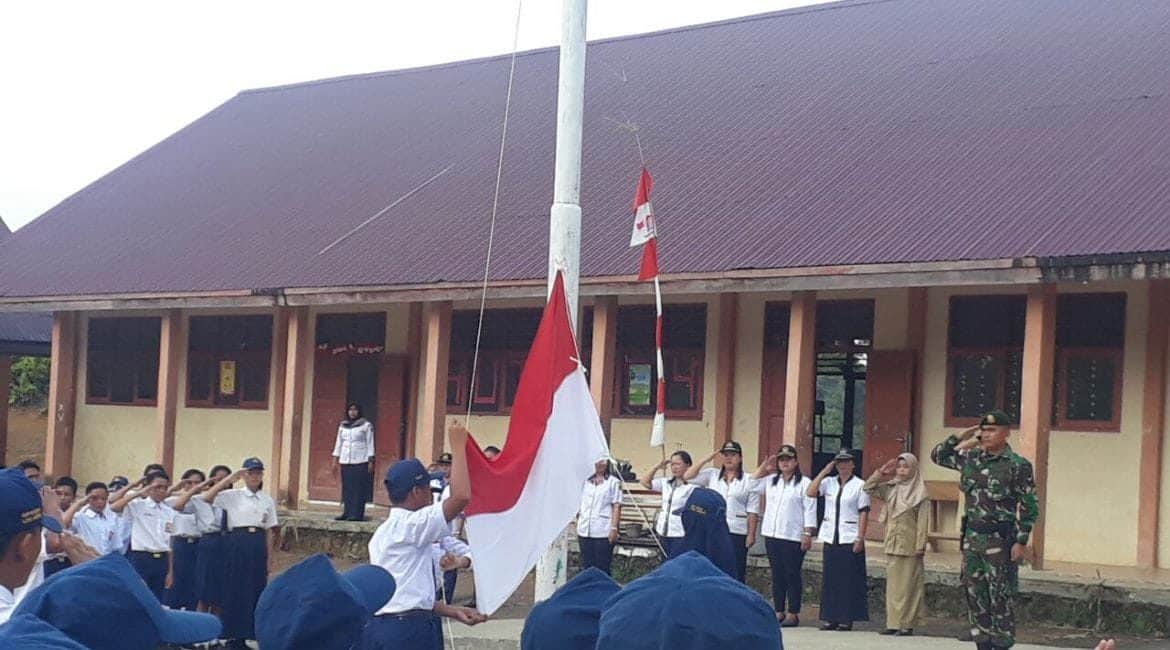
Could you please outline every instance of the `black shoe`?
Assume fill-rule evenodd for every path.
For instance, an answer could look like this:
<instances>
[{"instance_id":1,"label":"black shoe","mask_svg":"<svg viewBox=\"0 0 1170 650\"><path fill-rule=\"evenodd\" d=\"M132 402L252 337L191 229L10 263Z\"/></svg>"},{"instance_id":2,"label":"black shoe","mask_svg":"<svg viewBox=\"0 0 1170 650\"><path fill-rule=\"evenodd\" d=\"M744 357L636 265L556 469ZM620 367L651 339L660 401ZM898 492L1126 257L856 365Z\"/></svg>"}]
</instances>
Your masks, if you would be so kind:
<instances>
[{"instance_id":1,"label":"black shoe","mask_svg":"<svg viewBox=\"0 0 1170 650\"><path fill-rule=\"evenodd\" d=\"M342 515L334 518L335 521L347 521L348 517L346 515Z\"/></svg>"},{"instance_id":2,"label":"black shoe","mask_svg":"<svg viewBox=\"0 0 1170 650\"><path fill-rule=\"evenodd\" d=\"M820 631L834 631L838 630L838 626L836 623L826 622L820 626Z\"/></svg>"},{"instance_id":3,"label":"black shoe","mask_svg":"<svg viewBox=\"0 0 1170 650\"><path fill-rule=\"evenodd\" d=\"M884 636L891 636L899 634L899 630L895 629L891 629L887 628L878 633Z\"/></svg>"},{"instance_id":4,"label":"black shoe","mask_svg":"<svg viewBox=\"0 0 1170 650\"><path fill-rule=\"evenodd\" d=\"M853 626L851 622L847 624L839 624L836 629L839 631L843 631L847 632L853 630Z\"/></svg>"},{"instance_id":5,"label":"black shoe","mask_svg":"<svg viewBox=\"0 0 1170 650\"><path fill-rule=\"evenodd\" d=\"M896 636L903 637L913 636L914 634L913 629L905 629L896 631Z\"/></svg>"},{"instance_id":6,"label":"black shoe","mask_svg":"<svg viewBox=\"0 0 1170 650\"><path fill-rule=\"evenodd\" d=\"M780 623L780 627L785 628L797 627L800 625L799 616L795 616L790 619L786 618L785 620Z\"/></svg>"}]
</instances>

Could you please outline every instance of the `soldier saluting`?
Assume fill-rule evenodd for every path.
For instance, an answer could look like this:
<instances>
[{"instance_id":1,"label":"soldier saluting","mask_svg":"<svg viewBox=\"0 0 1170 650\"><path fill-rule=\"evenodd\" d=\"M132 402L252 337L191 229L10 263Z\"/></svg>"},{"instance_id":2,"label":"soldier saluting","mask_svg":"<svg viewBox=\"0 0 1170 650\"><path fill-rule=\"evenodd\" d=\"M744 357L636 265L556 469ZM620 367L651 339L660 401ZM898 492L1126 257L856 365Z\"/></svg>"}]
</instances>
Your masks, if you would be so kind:
<instances>
[{"instance_id":1,"label":"soldier saluting","mask_svg":"<svg viewBox=\"0 0 1170 650\"><path fill-rule=\"evenodd\" d=\"M965 590L973 639L980 650L1011 647L1015 644L1013 600L1018 588L1018 564L1024 557L1030 534L1039 514L1032 463L1012 450L1007 443L1011 422L1006 413L997 410L987 413L976 426L949 437L933 449L931 456L935 464L960 471L960 489L966 495L965 526L962 539L963 561L962 583ZM978 432L978 446L965 452L959 450L960 445Z\"/></svg>"}]
</instances>

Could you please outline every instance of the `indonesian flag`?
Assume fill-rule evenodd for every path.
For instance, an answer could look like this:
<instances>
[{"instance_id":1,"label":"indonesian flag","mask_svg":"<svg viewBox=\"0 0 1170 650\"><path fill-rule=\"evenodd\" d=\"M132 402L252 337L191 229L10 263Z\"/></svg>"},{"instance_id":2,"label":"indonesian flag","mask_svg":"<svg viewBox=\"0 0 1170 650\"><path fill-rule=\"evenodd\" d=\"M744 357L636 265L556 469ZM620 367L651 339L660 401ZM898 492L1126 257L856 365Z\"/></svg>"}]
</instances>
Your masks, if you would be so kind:
<instances>
[{"instance_id":1,"label":"indonesian flag","mask_svg":"<svg viewBox=\"0 0 1170 650\"><path fill-rule=\"evenodd\" d=\"M641 173L634 202L635 221L629 247L644 245L639 278L639 282L654 278L659 274L658 267L656 238L657 234L654 214L650 196L653 184L653 180L647 170L643 167Z\"/></svg>"},{"instance_id":2,"label":"indonesian flag","mask_svg":"<svg viewBox=\"0 0 1170 650\"><path fill-rule=\"evenodd\" d=\"M583 482L593 473L595 462L610 455L584 373L569 318L563 280L559 272L520 378L503 452L489 462L474 439L469 436L466 449L472 496L466 511L466 528L475 566L476 605L481 613L491 615L507 600L578 511Z\"/></svg>"}]
</instances>

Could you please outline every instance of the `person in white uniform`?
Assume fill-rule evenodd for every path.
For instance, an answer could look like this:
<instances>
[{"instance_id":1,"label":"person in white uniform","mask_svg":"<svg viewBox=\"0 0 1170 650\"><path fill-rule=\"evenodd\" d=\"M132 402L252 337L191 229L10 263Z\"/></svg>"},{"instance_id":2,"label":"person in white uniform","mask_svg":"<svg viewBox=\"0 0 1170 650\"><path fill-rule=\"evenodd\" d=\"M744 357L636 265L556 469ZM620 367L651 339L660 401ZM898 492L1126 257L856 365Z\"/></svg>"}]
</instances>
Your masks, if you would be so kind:
<instances>
[{"instance_id":1,"label":"person in white uniform","mask_svg":"<svg viewBox=\"0 0 1170 650\"><path fill-rule=\"evenodd\" d=\"M67 528L72 530L100 555L122 552L121 522L119 516L109 508L109 493L106 484L99 482L92 482L87 485L85 491L85 499L74 502L64 514L62 524Z\"/></svg>"},{"instance_id":2,"label":"person in white uniform","mask_svg":"<svg viewBox=\"0 0 1170 650\"><path fill-rule=\"evenodd\" d=\"M168 590L166 605L172 609L198 610L198 596L196 592L196 566L202 534L196 514L196 508L192 497L209 486L204 473L197 469L189 469L183 473L182 478L174 489L182 492L166 499L165 503L175 509L176 513L172 534L172 580Z\"/></svg>"},{"instance_id":3,"label":"person in white uniform","mask_svg":"<svg viewBox=\"0 0 1170 650\"><path fill-rule=\"evenodd\" d=\"M581 560L581 571L595 566L607 575L611 575L611 565L614 546L618 539L623 498L621 481L613 474L608 459L602 458L595 463L595 474L584 481L577 520L577 534Z\"/></svg>"},{"instance_id":4,"label":"person in white uniform","mask_svg":"<svg viewBox=\"0 0 1170 650\"><path fill-rule=\"evenodd\" d=\"M683 478L693 462L689 452L680 450L643 473L640 483L644 488L660 493L662 497L662 504L656 520L655 531L667 559L672 559L683 553L685 534L681 517L674 513L683 508L694 486ZM654 478L655 473L668 467L669 477Z\"/></svg>"},{"instance_id":5,"label":"person in white uniform","mask_svg":"<svg viewBox=\"0 0 1170 650\"><path fill-rule=\"evenodd\" d=\"M343 513L335 519L343 521L365 521L365 506L371 495L371 486L375 463L374 429L372 423L363 417L360 404L352 402L347 405L346 417L339 425L333 455L333 471L341 470Z\"/></svg>"},{"instance_id":6,"label":"person in white uniform","mask_svg":"<svg viewBox=\"0 0 1170 650\"><path fill-rule=\"evenodd\" d=\"M127 516L131 522L131 545L128 559L159 601L164 602L166 585L171 581L171 568L170 538L176 513L174 509L164 503L169 491L169 480L165 474L156 471L147 475L135 484L142 488L140 492L132 490L127 492L109 507L115 512Z\"/></svg>"},{"instance_id":7,"label":"person in white uniform","mask_svg":"<svg viewBox=\"0 0 1170 650\"><path fill-rule=\"evenodd\" d=\"M62 529L59 522L43 516L43 499L37 488L26 476L21 468L0 469L0 623L7 622L17 602L15 592L25 586L34 570L43 547L42 530L60 533Z\"/></svg>"},{"instance_id":8,"label":"person in white uniform","mask_svg":"<svg viewBox=\"0 0 1170 650\"><path fill-rule=\"evenodd\" d=\"M816 499L807 495L811 480L802 475L795 446L783 445L776 455L766 460L756 472L757 483L756 492L764 496L764 510L761 529L770 563L774 609L782 627L798 627L802 603L803 586L802 569L805 555L810 548L817 524Z\"/></svg>"},{"instance_id":9,"label":"person in white uniform","mask_svg":"<svg viewBox=\"0 0 1170 650\"><path fill-rule=\"evenodd\" d=\"M820 617L823 623L821 629L827 631L850 631L855 621L868 621L868 608L865 553L865 537L871 497L863 491L864 481L854 474L854 457L849 450L841 450L836 456L811 482L807 494L811 497L823 497L825 501L824 516L820 529L819 538L823 546L823 581ZM827 476L836 468L838 476Z\"/></svg>"},{"instance_id":10,"label":"person in white uniform","mask_svg":"<svg viewBox=\"0 0 1170 650\"><path fill-rule=\"evenodd\" d=\"M358 648L362 650L395 650L402 648L421 650L443 650L443 640L439 617L446 616L472 626L487 619L473 609L449 605L435 598L438 587L434 570L433 545L451 534L450 524L466 506L470 499L470 487L465 454L468 432L461 424L455 423L448 430L449 443L454 451L450 483L450 495L440 504L435 504L430 490L430 476L422 463L414 458L399 461L389 468L384 482L391 505L389 516L379 527L369 542L370 563L383 567L394 577L397 586L393 597L380 609L366 626Z\"/></svg>"},{"instance_id":11,"label":"person in white uniform","mask_svg":"<svg viewBox=\"0 0 1170 650\"><path fill-rule=\"evenodd\" d=\"M756 541L760 510L760 497L755 489L756 479L743 471L742 446L736 441L728 441L710 456L688 469L684 477L688 482L717 491L726 501L726 518L735 554L735 577L741 582L746 582L746 569L748 550ZM712 462L717 458L721 459L720 466L701 469Z\"/></svg>"}]
</instances>

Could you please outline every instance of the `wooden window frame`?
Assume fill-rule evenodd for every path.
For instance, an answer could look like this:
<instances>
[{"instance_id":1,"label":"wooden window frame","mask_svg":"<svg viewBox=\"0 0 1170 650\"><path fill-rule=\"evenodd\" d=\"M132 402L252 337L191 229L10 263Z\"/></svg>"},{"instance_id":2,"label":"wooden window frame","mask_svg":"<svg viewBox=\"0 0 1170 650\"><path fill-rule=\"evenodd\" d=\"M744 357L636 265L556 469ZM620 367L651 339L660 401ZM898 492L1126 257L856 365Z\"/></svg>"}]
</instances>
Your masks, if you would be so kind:
<instances>
[{"instance_id":1,"label":"wooden window frame","mask_svg":"<svg viewBox=\"0 0 1170 650\"><path fill-rule=\"evenodd\" d=\"M477 386L486 374L494 378L494 391L492 399L477 402L484 405L495 405L490 409L472 409L472 415L510 415L514 404L515 395L510 392L507 379L509 366L519 365L522 371L528 353L512 350L481 350L475 380ZM475 391L470 389L473 354L464 354L454 357L449 365L454 366L458 365L458 372L453 374L449 370L447 382L457 382L458 399L455 404L448 401L446 410L449 415L466 415L469 403L476 400Z\"/></svg>"},{"instance_id":2,"label":"wooden window frame","mask_svg":"<svg viewBox=\"0 0 1170 650\"><path fill-rule=\"evenodd\" d=\"M653 419L656 407L658 376L656 360L652 352L650 356L641 351L636 352L618 350L619 363L615 364L618 375L614 382L618 412L615 417L625 419ZM666 409L665 416L669 419L688 421L699 421L703 419L705 359L706 350L699 348L675 348L663 350L663 361L666 372L671 373L681 357L693 355L695 375L692 381L692 392L695 396L695 409ZM651 369L651 403L646 412L633 412L632 409L645 409L646 407L632 406L628 403L629 365L649 365ZM670 384L677 379L673 376L667 379L667 395L670 390Z\"/></svg>"},{"instance_id":3,"label":"wooden window frame","mask_svg":"<svg viewBox=\"0 0 1170 650\"><path fill-rule=\"evenodd\" d=\"M271 394L272 372L271 367L274 341L270 338L268 349L226 351L222 350L192 350L190 336L187 343L186 372L186 383L184 393L185 407L196 409L261 410L268 410ZM219 367L221 361L235 361L237 368L237 378L236 387L239 398L237 404L227 404L217 403L219 376ZM238 379L245 362L253 362L263 369L263 400L243 400L243 385ZM193 361L210 362L212 369L207 399L191 398L191 374ZM220 319L247 318L255 316L266 316L262 315L221 315L195 316L191 318L207 318ZM269 316L273 336L275 336L275 319ZM190 322L188 322L188 334L190 331Z\"/></svg>"},{"instance_id":4,"label":"wooden window frame","mask_svg":"<svg viewBox=\"0 0 1170 650\"><path fill-rule=\"evenodd\" d=\"M87 323L85 402L88 405L98 405L144 407L155 407L158 403L158 381L161 351L161 317L141 317L129 316L127 317L109 317L91 318ZM91 395L89 386L95 358L109 357L108 364L112 367L106 369L109 377L115 371L126 366L126 359L113 350L104 350L94 351L89 336L90 323L96 320L108 320L121 321L151 319L157 321L160 331L157 349L153 356L155 383L155 397L151 399L139 397L141 362L151 360L150 352L136 349L133 354L122 353L133 358L132 368L135 397L130 401L114 401L109 396L112 392L112 379L106 379L110 389L104 398Z\"/></svg>"},{"instance_id":5,"label":"wooden window frame","mask_svg":"<svg viewBox=\"0 0 1170 650\"><path fill-rule=\"evenodd\" d=\"M956 357L975 355L987 355L995 357L1000 363L1000 368L996 382L996 391L995 402L998 408L1005 408L1003 401L1007 393L1008 381L1009 357L1013 352L1022 354L1023 348L1012 346L1002 346L998 347L970 347L948 348L947 355L946 397L945 402L944 426L952 428L965 428L977 425L982 417L978 416L953 416L955 385L955 376L954 369Z\"/></svg>"},{"instance_id":6,"label":"wooden window frame","mask_svg":"<svg viewBox=\"0 0 1170 650\"><path fill-rule=\"evenodd\" d=\"M1052 428L1059 431L1083 432L1120 433L1124 371L1124 348L1100 347L1070 347L1057 349L1054 377L1053 417ZM1070 357L1108 359L1114 362L1115 370L1113 379L1112 394L1113 411L1111 420L1073 420L1065 417L1069 384L1067 379L1068 365L1067 361Z\"/></svg>"}]
</instances>

